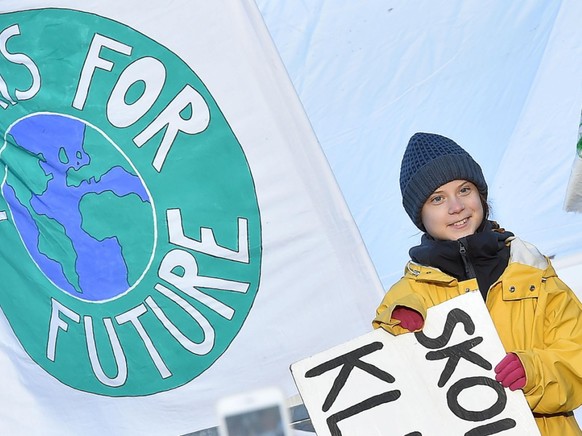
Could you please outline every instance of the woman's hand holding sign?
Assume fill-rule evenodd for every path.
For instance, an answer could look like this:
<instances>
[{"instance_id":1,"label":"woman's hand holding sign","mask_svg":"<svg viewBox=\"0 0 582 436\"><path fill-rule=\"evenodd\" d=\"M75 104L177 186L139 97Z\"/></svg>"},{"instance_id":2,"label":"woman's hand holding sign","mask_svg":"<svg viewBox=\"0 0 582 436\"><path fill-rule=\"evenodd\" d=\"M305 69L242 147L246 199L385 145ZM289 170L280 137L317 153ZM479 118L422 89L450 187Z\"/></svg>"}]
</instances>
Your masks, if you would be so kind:
<instances>
[{"instance_id":1,"label":"woman's hand holding sign","mask_svg":"<svg viewBox=\"0 0 582 436\"><path fill-rule=\"evenodd\" d=\"M417 331L423 328L424 324L424 320L421 314L414 310L404 306L397 306L392 313L392 318L399 321L401 326L412 332Z\"/></svg>"},{"instance_id":2,"label":"woman's hand holding sign","mask_svg":"<svg viewBox=\"0 0 582 436\"><path fill-rule=\"evenodd\" d=\"M524 367L517 355L514 353L508 353L495 368L496 378L504 387L508 387L510 390L514 391L518 389L522 389L526 383L526 376Z\"/></svg>"}]
</instances>

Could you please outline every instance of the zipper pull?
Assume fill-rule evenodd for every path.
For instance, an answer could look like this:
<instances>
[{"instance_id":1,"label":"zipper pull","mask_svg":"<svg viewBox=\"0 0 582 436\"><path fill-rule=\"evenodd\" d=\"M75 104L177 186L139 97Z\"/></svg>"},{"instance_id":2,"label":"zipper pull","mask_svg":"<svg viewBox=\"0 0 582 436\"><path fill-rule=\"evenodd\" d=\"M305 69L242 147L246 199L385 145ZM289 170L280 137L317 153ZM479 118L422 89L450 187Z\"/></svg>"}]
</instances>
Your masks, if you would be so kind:
<instances>
[{"instance_id":1,"label":"zipper pull","mask_svg":"<svg viewBox=\"0 0 582 436\"><path fill-rule=\"evenodd\" d=\"M461 255L465 256L466 254L466 249L462 242L459 239L458 243L459 241L459 250L461 254Z\"/></svg>"}]
</instances>

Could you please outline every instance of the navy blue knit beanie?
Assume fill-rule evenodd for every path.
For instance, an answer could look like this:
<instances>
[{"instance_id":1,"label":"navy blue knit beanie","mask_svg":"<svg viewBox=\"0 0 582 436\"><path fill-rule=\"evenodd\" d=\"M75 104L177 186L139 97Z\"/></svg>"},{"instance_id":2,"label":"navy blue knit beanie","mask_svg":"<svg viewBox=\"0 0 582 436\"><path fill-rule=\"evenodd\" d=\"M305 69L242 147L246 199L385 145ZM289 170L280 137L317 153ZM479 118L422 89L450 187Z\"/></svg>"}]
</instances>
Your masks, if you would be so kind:
<instances>
[{"instance_id":1,"label":"navy blue knit beanie","mask_svg":"<svg viewBox=\"0 0 582 436\"><path fill-rule=\"evenodd\" d=\"M486 200L488 189L481 168L466 151L450 139L440 135L429 133L415 133L411 138L406 149L401 163L400 184L403 206L415 225L421 230L425 231L421 218L421 210L428 197L439 187L453 180L468 180L475 184L479 191Z\"/></svg>"}]
</instances>

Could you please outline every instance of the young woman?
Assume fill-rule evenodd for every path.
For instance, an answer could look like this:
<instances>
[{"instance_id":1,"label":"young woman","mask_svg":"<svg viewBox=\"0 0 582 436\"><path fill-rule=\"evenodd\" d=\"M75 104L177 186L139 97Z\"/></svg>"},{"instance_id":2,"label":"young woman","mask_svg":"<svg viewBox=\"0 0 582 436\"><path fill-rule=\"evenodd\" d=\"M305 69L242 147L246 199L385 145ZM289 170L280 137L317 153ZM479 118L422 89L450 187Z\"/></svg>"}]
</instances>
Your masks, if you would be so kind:
<instances>
[{"instance_id":1,"label":"young woman","mask_svg":"<svg viewBox=\"0 0 582 436\"><path fill-rule=\"evenodd\" d=\"M422 329L428 308L469 291L480 290L507 354L495 367L496 378L503 386L512 390L522 389L542 435L555 436L582 435L572 411L582 404L582 305L573 292L559 279L548 258L540 254L535 247L521 240L488 219L487 186L480 167L465 150L448 138L431 133L417 133L410 139L401 164L400 183L404 208L416 226L424 232L420 244L409 251L411 261L407 264L404 276L387 293L378 309L373 324L375 328L382 328L395 335Z\"/></svg>"}]
</instances>

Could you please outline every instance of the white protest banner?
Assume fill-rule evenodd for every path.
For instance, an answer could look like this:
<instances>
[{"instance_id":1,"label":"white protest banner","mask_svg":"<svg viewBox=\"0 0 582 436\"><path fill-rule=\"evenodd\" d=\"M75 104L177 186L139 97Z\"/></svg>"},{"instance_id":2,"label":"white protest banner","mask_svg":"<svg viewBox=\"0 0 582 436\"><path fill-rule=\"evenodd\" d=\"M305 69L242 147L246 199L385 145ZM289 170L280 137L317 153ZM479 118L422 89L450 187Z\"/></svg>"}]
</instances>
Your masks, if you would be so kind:
<instances>
[{"instance_id":1,"label":"white protest banner","mask_svg":"<svg viewBox=\"0 0 582 436\"><path fill-rule=\"evenodd\" d=\"M216 425L215 403L224 396L275 384L289 397L297 393L287 366L303 356L366 331L382 290L350 214L253 1L237 0L159 2L151 0L7 0L0 2L0 275L3 281L0 296L0 434L172 434L184 434ZM311 337L324 316L335 335Z\"/></svg>"},{"instance_id":2,"label":"white protest banner","mask_svg":"<svg viewBox=\"0 0 582 436\"><path fill-rule=\"evenodd\" d=\"M423 332L393 336L382 330L377 330L319 354L293 364L291 370L318 436L358 436L365 435L389 436L451 435L483 436L501 433L505 435L535 435L539 432L522 392L505 389L494 378L493 366L506 355L479 292L471 292L429 309Z\"/></svg>"}]
</instances>

